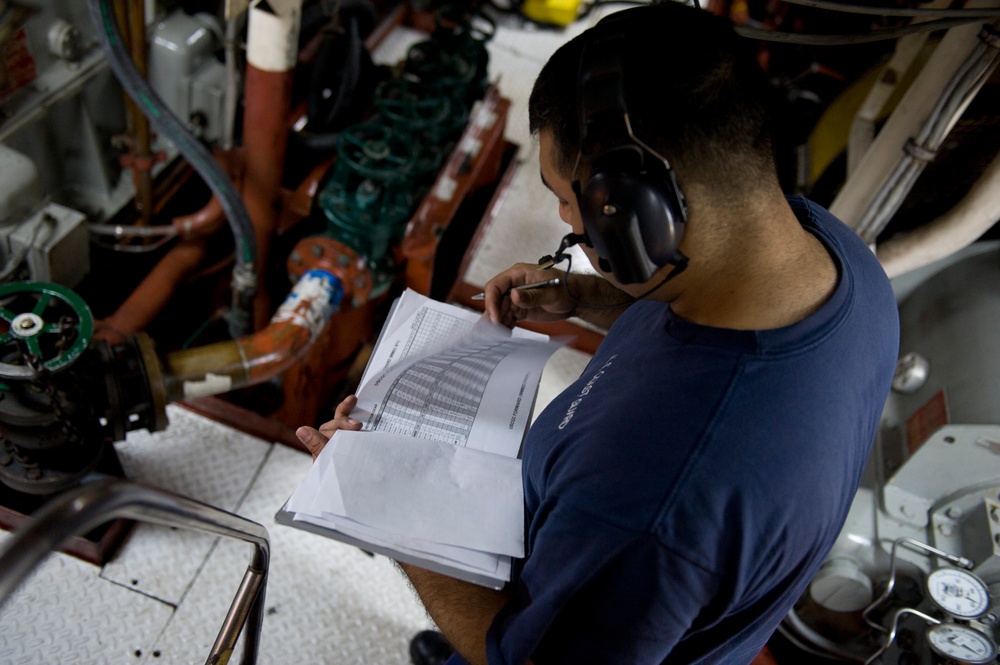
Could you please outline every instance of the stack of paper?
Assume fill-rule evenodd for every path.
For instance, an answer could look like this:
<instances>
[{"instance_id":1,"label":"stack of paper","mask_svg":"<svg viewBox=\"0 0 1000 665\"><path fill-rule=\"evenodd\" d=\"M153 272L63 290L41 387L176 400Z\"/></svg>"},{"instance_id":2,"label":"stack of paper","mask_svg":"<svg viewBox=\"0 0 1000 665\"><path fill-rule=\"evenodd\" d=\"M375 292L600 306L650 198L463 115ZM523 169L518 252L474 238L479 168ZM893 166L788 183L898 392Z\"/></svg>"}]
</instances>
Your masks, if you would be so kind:
<instances>
[{"instance_id":1,"label":"stack of paper","mask_svg":"<svg viewBox=\"0 0 1000 665\"><path fill-rule=\"evenodd\" d=\"M519 454L543 368L549 356L563 343L520 329L511 330L489 323L474 312L428 299L408 290L396 303L376 345L358 391L358 405L351 415L364 423L363 431L337 431L276 518L280 523L301 528L458 578L497 588L510 578L512 557L523 557L523 497Z\"/></svg>"}]
</instances>

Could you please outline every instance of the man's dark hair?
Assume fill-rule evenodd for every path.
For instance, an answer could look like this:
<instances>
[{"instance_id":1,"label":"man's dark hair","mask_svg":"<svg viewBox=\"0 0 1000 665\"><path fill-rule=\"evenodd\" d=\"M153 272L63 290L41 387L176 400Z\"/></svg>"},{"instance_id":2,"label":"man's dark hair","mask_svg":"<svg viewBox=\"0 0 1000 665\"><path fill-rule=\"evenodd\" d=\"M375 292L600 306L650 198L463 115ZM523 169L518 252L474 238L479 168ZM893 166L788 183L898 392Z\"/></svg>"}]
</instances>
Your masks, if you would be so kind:
<instances>
[{"instance_id":1,"label":"man's dark hair","mask_svg":"<svg viewBox=\"0 0 1000 665\"><path fill-rule=\"evenodd\" d=\"M599 30L610 20L623 35L623 82L626 103L634 135L665 157L675 169L680 184L695 181L720 188L720 193L736 191L775 171L766 108L767 84L753 56L752 44L735 33L729 20L669 0L616 12L598 23ZM566 43L553 54L538 76L529 100L529 125L532 135L544 130L552 131L560 168L569 177L579 150L579 112L577 103L581 50L593 33L591 29Z\"/></svg>"}]
</instances>

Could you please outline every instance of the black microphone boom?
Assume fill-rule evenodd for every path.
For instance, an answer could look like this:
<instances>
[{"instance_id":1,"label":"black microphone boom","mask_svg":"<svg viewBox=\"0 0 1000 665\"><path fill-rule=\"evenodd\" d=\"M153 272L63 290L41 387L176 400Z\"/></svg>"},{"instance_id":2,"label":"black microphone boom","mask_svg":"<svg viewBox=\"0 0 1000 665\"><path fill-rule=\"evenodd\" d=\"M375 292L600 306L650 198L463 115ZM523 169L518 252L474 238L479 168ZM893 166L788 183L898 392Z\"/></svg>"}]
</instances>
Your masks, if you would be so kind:
<instances>
[{"instance_id":1,"label":"black microphone boom","mask_svg":"<svg viewBox=\"0 0 1000 665\"><path fill-rule=\"evenodd\" d=\"M563 237L557 250L553 255L545 255L538 260L538 269L548 269L560 262L568 258L566 250L575 245L582 243L590 246L590 241L586 233L577 234L572 232Z\"/></svg>"}]
</instances>

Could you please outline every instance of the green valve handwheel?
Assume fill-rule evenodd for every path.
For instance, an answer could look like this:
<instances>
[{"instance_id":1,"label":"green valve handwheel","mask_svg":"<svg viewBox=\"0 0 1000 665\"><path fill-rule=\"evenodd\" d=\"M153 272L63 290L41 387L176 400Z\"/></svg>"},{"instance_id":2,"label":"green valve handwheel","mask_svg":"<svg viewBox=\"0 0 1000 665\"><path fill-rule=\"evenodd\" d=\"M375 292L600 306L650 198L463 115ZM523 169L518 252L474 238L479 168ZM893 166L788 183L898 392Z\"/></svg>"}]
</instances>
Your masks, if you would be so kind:
<instances>
[{"instance_id":1,"label":"green valve handwheel","mask_svg":"<svg viewBox=\"0 0 1000 665\"><path fill-rule=\"evenodd\" d=\"M0 288L0 377L11 379L29 379L36 376L36 367L41 366L53 373L73 364L88 347L92 339L94 323L90 309L81 297L69 289L58 284L36 281L7 283Z\"/></svg>"}]
</instances>

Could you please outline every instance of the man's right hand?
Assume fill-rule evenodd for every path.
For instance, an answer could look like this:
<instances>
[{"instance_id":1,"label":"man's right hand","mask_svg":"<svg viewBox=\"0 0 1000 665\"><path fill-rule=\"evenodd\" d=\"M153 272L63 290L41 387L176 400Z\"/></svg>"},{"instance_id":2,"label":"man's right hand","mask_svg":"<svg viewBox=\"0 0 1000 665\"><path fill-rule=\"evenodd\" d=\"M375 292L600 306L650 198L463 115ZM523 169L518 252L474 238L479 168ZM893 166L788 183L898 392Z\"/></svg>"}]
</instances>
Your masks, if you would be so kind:
<instances>
[{"instance_id":1,"label":"man's right hand","mask_svg":"<svg viewBox=\"0 0 1000 665\"><path fill-rule=\"evenodd\" d=\"M541 270L534 264L519 263L494 277L484 286L485 300L485 310L492 321L511 327L522 320L539 321L558 321L572 316L577 304L566 288L567 275L559 271ZM544 288L521 291L514 289L515 287L546 280L558 276L562 278L563 284Z\"/></svg>"},{"instance_id":2,"label":"man's right hand","mask_svg":"<svg viewBox=\"0 0 1000 665\"><path fill-rule=\"evenodd\" d=\"M357 397L352 395L345 398L337 407L334 414L334 418L320 425L318 430L309 426L301 426L296 431L296 435L309 451L315 460L336 431L341 429L358 431L362 428L362 423L350 417L349 413L354 409L357 403Z\"/></svg>"}]
</instances>

